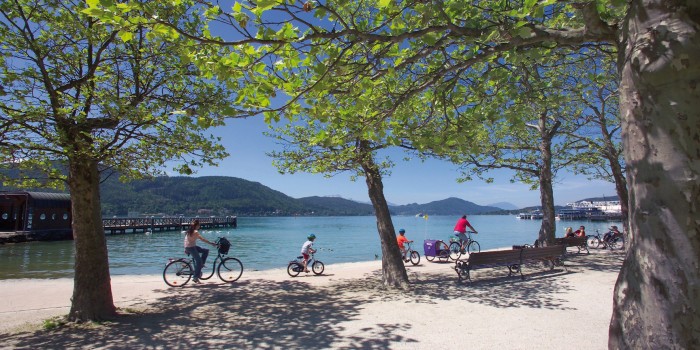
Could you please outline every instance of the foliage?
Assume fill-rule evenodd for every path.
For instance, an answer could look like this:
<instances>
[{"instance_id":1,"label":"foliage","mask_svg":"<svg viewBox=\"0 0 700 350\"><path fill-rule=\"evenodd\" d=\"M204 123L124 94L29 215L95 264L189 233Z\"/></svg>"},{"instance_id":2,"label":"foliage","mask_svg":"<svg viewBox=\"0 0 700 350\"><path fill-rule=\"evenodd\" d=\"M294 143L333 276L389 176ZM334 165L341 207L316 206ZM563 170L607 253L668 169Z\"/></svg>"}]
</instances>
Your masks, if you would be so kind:
<instances>
[{"instance_id":1,"label":"foliage","mask_svg":"<svg viewBox=\"0 0 700 350\"><path fill-rule=\"evenodd\" d=\"M5 2L1 5L0 56L4 64L0 66L0 77L3 87L0 97L0 125L4 125L1 154L3 164L23 170L42 170L46 185L61 187L62 172L53 165L78 157L87 157L97 160L103 169L115 170L128 177L162 174L165 162L172 160L178 171L191 174L192 168L204 164L212 164L227 154L214 138L203 133L207 128L222 124L225 116L234 112L228 105L229 92L223 87L201 78L199 70L189 62L189 53L177 50L180 46L161 39L142 28L135 28L131 33L119 32L81 13L82 1ZM25 186L37 186L39 182L27 177L20 177Z\"/></svg>"}]
</instances>

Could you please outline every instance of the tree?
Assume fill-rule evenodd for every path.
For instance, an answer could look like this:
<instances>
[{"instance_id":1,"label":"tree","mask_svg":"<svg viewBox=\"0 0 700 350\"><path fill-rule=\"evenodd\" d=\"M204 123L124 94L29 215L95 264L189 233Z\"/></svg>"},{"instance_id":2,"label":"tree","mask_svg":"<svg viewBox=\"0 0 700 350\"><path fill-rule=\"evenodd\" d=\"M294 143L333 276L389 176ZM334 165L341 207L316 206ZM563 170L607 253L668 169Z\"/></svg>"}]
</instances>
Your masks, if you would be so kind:
<instances>
[{"instance_id":1,"label":"tree","mask_svg":"<svg viewBox=\"0 0 700 350\"><path fill-rule=\"evenodd\" d=\"M111 291L107 249L101 220L99 186L102 174L117 172L127 179L164 173L165 162L172 161L180 172L191 173L191 167L213 163L227 154L216 140L203 133L209 127L221 124L225 112L234 110L227 106L230 94L220 86L200 76L200 71L190 63L187 52L178 51L172 36L166 41L137 25L130 31L119 31L82 13L86 6L83 1L38 1L13 0L0 3L0 77L3 87L0 96L0 124L4 129L0 153L3 166L21 170L23 175L13 184L33 187L37 185L59 187L66 185L71 195L73 219L72 227L76 250L74 287L69 319L79 321L109 319L116 313Z\"/></svg>"},{"instance_id":2,"label":"tree","mask_svg":"<svg viewBox=\"0 0 700 350\"><path fill-rule=\"evenodd\" d=\"M449 0L396 2L385 0L367 1L289 2L272 0L256 2L238 2L229 10L215 9L240 36L231 42L219 41L223 45L260 44L251 53L274 65L301 67L296 76L261 71L259 75L248 77L253 84L271 84L293 97L287 108L301 103L299 96L308 90L331 91L338 87L325 84L326 78L346 74L348 69L372 78L379 84L391 77L406 77L389 92L399 102L437 85L446 84L475 64L501 59L514 64L529 61L528 52L555 48L568 49L575 55L581 48L607 44L618 52L617 66L620 78L620 112L622 116L622 136L629 190L629 251L616 285L609 343L610 348L694 348L700 343L697 296L700 292L700 279L697 210L700 145L697 141L700 128L698 79L700 2L692 0L635 0L563 1L559 0L477 1ZM370 106L380 111L381 104ZM247 27L256 23L252 33Z\"/></svg>"},{"instance_id":3,"label":"tree","mask_svg":"<svg viewBox=\"0 0 700 350\"><path fill-rule=\"evenodd\" d=\"M552 244L556 233L553 184L557 172L577 161L578 150L583 144L578 140L564 137L578 127L572 122L584 107L564 89L563 70L573 62L565 62L565 55L558 59L554 56L549 62L515 65L499 62L484 64L463 75L447 92L439 93L445 98L442 104L451 108L423 118L433 119L433 126L428 125L412 137L415 146L429 140L420 148L429 150L431 154L449 159L463 170L464 180L470 180L474 175L489 182L488 171L495 169L509 169L515 172L512 180L530 184L533 189L539 189L543 214L542 224L537 240L542 244ZM453 141L453 147L437 147L432 139L436 136Z\"/></svg>"},{"instance_id":4,"label":"tree","mask_svg":"<svg viewBox=\"0 0 700 350\"><path fill-rule=\"evenodd\" d=\"M575 122L579 125L574 132L567 135L572 138L588 144L588 149L579 153L578 160L574 165L575 171L596 179L614 182L621 207L622 219L625 231L629 231L628 224L629 200L620 132L621 128L621 117L619 111L619 80L616 67L608 61L613 59L607 55L600 55L595 59L582 61L570 68L576 72L588 72L583 75L573 75L569 81L570 85L566 90L578 96L577 100L586 107Z\"/></svg>"},{"instance_id":5,"label":"tree","mask_svg":"<svg viewBox=\"0 0 700 350\"><path fill-rule=\"evenodd\" d=\"M291 122L275 129L275 133L270 133L279 140L284 147L283 151L274 151L269 153L275 160L275 164L282 173L294 173L300 171L320 173L330 176L340 172L351 172L353 178L364 177L368 190L368 194L375 213L382 252L382 284L390 288L407 289L409 281L396 240L396 232L392 222L388 204L384 195L382 179L392 164L390 160L377 162L378 152L392 146L392 142L402 136L405 129L399 126L393 133L391 127L396 126L391 119L377 118L373 111L367 109L362 102L362 97L352 93L319 96L309 93L306 100L308 106L299 111L297 115L289 115ZM379 93L378 88L367 85L367 88ZM355 81L357 85L362 85L362 81Z\"/></svg>"}]
</instances>

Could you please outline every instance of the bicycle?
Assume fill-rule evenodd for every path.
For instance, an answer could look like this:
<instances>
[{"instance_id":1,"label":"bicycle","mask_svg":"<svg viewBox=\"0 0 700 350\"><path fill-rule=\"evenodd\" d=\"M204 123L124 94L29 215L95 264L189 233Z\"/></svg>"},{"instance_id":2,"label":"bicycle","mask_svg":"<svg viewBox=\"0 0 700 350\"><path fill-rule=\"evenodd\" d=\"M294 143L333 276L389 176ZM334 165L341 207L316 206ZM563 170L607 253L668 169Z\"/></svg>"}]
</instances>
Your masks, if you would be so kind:
<instances>
[{"instance_id":1,"label":"bicycle","mask_svg":"<svg viewBox=\"0 0 700 350\"><path fill-rule=\"evenodd\" d=\"M407 258L404 257L404 262L406 262L410 261L414 266L419 264L420 262L420 255L418 251L413 250L411 242L406 242L405 245L407 246L406 249L406 255L409 257Z\"/></svg>"},{"instance_id":2,"label":"bicycle","mask_svg":"<svg viewBox=\"0 0 700 350\"><path fill-rule=\"evenodd\" d=\"M302 272L304 271L303 256L298 256L295 260L291 260L288 265L287 270L288 274L292 277L296 277ZM325 266L321 261L315 259L313 252L308 259L307 264L307 269L310 265L312 272L316 275L320 275L324 272Z\"/></svg>"},{"instance_id":3,"label":"bicycle","mask_svg":"<svg viewBox=\"0 0 700 350\"><path fill-rule=\"evenodd\" d=\"M449 252L450 258L454 261L458 260L463 254L470 254L474 252L480 252L480 245L477 241L472 239L471 235L475 231L467 231L468 235L466 241L461 240L457 234L454 235L458 237L453 237L450 239Z\"/></svg>"},{"instance_id":4,"label":"bicycle","mask_svg":"<svg viewBox=\"0 0 700 350\"><path fill-rule=\"evenodd\" d=\"M600 230L596 230L596 234L587 236L587 244L589 248L602 248L604 249L608 248L612 250L620 249L624 249L624 239L617 235L612 234L606 238L604 234L601 238Z\"/></svg>"},{"instance_id":5,"label":"bicycle","mask_svg":"<svg viewBox=\"0 0 700 350\"><path fill-rule=\"evenodd\" d=\"M243 265L239 259L232 257L225 257L230 247L230 243L226 238L220 237L215 241L217 248L217 256L211 265L211 271L207 273L203 272L199 280L208 280L213 276L215 271L222 281L228 283L232 283L236 281L241 277L243 270ZM193 258L184 258L174 259L170 258L164 269L163 274L163 278L166 284L172 287L182 287L188 283L192 277L195 271L193 262Z\"/></svg>"}]
</instances>

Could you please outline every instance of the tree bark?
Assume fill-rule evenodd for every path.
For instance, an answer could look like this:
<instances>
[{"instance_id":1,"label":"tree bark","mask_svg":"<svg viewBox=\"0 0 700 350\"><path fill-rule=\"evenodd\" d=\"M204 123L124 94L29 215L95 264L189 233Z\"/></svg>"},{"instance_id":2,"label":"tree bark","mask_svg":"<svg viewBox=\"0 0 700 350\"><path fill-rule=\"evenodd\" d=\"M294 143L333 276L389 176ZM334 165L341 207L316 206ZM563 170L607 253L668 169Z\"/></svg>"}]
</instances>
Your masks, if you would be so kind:
<instances>
[{"instance_id":1,"label":"tree bark","mask_svg":"<svg viewBox=\"0 0 700 350\"><path fill-rule=\"evenodd\" d=\"M409 289L409 282L404 263L401 258L401 254L397 242L395 230L386 200L383 193L383 186L381 174L371 158L371 155L365 155L362 162L362 166L365 176L369 197L372 203L377 221L377 227L380 239L382 251L382 281L384 286L392 288L403 289Z\"/></svg>"},{"instance_id":2,"label":"tree bark","mask_svg":"<svg viewBox=\"0 0 700 350\"><path fill-rule=\"evenodd\" d=\"M112 319L116 314L111 288L107 248L103 229L100 206L99 179L99 173L96 161L88 159L70 159L68 181L71 197L73 220L73 234L75 246L75 267L74 288L71 307L68 317L70 321L92 321Z\"/></svg>"},{"instance_id":3,"label":"tree bark","mask_svg":"<svg viewBox=\"0 0 700 350\"><path fill-rule=\"evenodd\" d=\"M618 67L621 73L621 109L623 120L623 138L630 192L630 227L628 252L615 288L613 313L609 333L609 349L700 349L700 216L698 212L700 193L700 86L700 1L634 0L631 5L620 40Z\"/></svg>"},{"instance_id":4,"label":"tree bark","mask_svg":"<svg viewBox=\"0 0 700 350\"><path fill-rule=\"evenodd\" d=\"M538 241L540 245L547 246L554 243L555 233L555 216L554 199L552 183L552 153L551 148L553 136L561 123L557 121L550 130L546 128L547 120L547 114L542 112L539 122L539 127L541 138L540 146L541 162L541 167L538 174L543 217L540 230L538 236Z\"/></svg>"}]
</instances>

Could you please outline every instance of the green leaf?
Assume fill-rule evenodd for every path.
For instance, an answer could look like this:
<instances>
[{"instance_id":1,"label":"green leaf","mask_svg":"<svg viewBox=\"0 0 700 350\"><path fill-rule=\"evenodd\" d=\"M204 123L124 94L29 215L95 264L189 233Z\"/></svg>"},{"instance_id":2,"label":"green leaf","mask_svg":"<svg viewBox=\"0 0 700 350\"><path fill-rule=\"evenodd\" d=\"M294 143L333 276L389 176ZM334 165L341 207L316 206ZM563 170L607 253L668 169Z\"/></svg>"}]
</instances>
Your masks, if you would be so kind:
<instances>
[{"instance_id":1,"label":"green leaf","mask_svg":"<svg viewBox=\"0 0 700 350\"><path fill-rule=\"evenodd\" d=\"M261 0L257 2L257 9L260 11L264 11L268 10L281 3L283 1L277 0Z\"/></svg>"},{"instance_id":2,"label":"green leaf","mask_svg":"<svg viewBox=\"0 0 700 350\"><path fill-rule=\"evenodd\" d=\"M123 42L128 42L133 39L133 35L134 36L132 32L125 31L121 31L119 32L119 36Z\"/></svg>"},{"instance_id":3,"label":"green leaf","mask_svg":"<svg viewBox=\"0 0 700 350\"><path fill-rule=\"evenodd\" d=\"M379 0L378 5L379 8L385 8L389 6L391 2L391 0Z\"/></svg>"}]
</instances>

